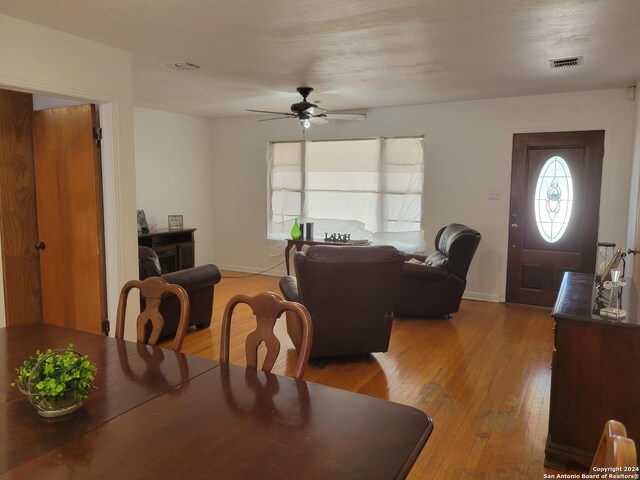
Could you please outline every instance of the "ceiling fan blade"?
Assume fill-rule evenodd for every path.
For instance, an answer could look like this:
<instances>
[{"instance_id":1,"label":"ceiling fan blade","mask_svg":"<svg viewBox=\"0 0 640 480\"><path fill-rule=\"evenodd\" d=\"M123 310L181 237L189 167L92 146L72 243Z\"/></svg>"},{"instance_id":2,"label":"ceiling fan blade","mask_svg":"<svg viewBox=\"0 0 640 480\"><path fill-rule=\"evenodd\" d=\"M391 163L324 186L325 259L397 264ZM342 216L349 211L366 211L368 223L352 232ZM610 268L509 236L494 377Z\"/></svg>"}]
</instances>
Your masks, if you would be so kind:
<instances>
[{"instance_id":1,"label":"ceiling fan blade","mask_svg":"<svg viewBox=\"0 0 640 480\"><path fill-rule=\"evenodd\" d=\"M291 116L283 116L279 117L277 117L262 119L256 121L260 122L274 120L278 119L282 119L291 118Z\"/></svg>"},{"instance_id":2,"label":"ceiling fan blade","mask_svg":"<svg viewBox=\"0 0 640 480\"><path fill-rule=\"evenodd\" d=\"M366 120L366 114L346 113L326 113L323 117L329 120Z\"/></svg>"},{"instance_id":3,"label":"ceiling fan blade","mask_svg":"<svg viewBox=\"0 0 640 480\"><path fill-rule=\"evenodd\" d=\"M319 125L321 125L329 123L329 119L328 121L325 117L324 119L324 115L319 115L321 116L314 116L309 118L309 121L314 124Z\"/></svg>"},{"instance_id":4,"label":"ceiling fan blade","mask_svg":"<svg viewBox=\"0 0 640 480\"><path fill-rule=\"evenodd\" d=\"M276 114L280 115L295 116L288 112L278 112L270 111L256 110L248 109L245 111L259 113Z\"/></svg>"},{"instance_id":5,"label":"ceiling fan blade","mask_svg":"<svg viewBox=\"0 0 640 480\"><path fill-rule=\"evenodd\" d=\"M321 114L325 112L327 112L327 110L316 106L312 106L304 110L304 112L309 114L313 116L316 116Z\"/></svg>"}]
</instances>

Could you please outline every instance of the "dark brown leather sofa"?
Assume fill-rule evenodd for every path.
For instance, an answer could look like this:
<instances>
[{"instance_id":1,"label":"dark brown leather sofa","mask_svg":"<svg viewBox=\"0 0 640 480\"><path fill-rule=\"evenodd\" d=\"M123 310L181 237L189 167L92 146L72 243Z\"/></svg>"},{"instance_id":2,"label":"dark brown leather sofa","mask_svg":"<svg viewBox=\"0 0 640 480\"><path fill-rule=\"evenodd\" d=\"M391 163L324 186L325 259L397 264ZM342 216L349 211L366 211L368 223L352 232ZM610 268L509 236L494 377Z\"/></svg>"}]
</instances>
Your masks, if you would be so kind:
<instances>
[{"instance_id":1,"label":"dark brown leather sofa","mask_svg":"<svg viewBox=\"0 0 640 480\"><path fill-rule=\"evenodd\" d=\"M150 247L139 247L139 280L152 276L160 276L169 283L179 285L185 289L188 295L190 307L189 326L194 326L199 329L208 328L211 323L213 305L214 285L220 281L221 274L217 266L210 264L182 270L165 274L161 274L160 264L157 255ZM160 312L165 322L159 338L175 335L179 321L180 307L178 299L171 295L162 300L160 307ZM140 308L144 308L144 299Z\"/></svg>"},{"instance_id":2,"label":"dark brown leather sofa","mask_svg":"<svg viewBox=\"0 0 640 480\"><path fill-rule=\"evenodd\" d=\"M302 303L310 312L313 323L313 337L311 358L353 355L387 351L391 332L393 317L392 311L403 263L402 256L393 246L325 246L311 246L305 253L297 252L294 258L298 278L289 275L281 279L280 288L286 299ZM287 315L287 330L295 346L299 348L301 337L301 328L295 315Z\"/></svg>"},{"instance_id":3,"label":"dark brown leather sofa","mask_svg":"<svg viewBox=\"0 0 640 480\"><path fill-rule=\"evenodd\" d=\"M440 229L435 239L436 251L429 256L411 255L404 254L405 262L412 258L425 263L417 264L404 262L399 289L394 309L395 315L429 317L442 316L457 312L466 286L466 277L470 264L481 239L480 233L464 225L458 224L450 224Z\"/></svg>"}]
</instances>

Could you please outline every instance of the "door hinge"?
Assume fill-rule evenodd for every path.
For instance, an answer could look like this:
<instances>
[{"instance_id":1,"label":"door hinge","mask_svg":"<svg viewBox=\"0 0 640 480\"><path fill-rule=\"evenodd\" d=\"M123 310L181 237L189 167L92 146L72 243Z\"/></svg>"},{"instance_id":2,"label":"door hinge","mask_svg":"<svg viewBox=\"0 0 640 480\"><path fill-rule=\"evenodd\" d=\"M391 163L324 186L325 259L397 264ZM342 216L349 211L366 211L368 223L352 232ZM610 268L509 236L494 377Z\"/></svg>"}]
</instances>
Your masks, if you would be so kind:
<instances>
[{"instance_id":1,"label":"door hinge","mask_svg":"<svg viewBox=\"0 0 640 480\"><path fill-rule=\"evenodd\" d=\"M100 143L102 139L102 129L99 127L94 127L93 130L93 138L96 142L98 146L99 147L100 147Z\"/></svg>"},{"instance_id":2,"label":"door hinge","mask_svg":"<svg viewBox=\"0 0 640 480\"><path fill-rule=\"evenodd\" d=\"M103 320L101 325L102 327L102 331L106 337L107 335L108 337L110 330L110 324L109 320Z\"/></svg>"}]
</instances>

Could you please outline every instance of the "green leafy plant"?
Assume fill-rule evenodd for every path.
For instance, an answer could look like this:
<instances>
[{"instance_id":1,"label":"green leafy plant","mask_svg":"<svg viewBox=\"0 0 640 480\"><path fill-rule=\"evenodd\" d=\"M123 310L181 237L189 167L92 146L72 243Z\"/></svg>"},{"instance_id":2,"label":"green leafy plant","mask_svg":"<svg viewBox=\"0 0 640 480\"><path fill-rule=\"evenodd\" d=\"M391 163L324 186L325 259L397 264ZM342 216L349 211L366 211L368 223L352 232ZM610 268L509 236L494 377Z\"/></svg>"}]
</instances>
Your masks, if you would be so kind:
<instances>
[{"instance_id":1,"label":"green leafy plant","mask_svg":"<svg viewBox=\"0 0 640 480\"><path fill-rule=\"evenodd\" d=\"M38 350L34 356L27 359L16 370L18 376L11 386L16 386L27 395L41 407L48 408L56 408L62 404L80 401L88 396L88 392L92 385L97 369L96 365L85 355L83 356L73 350L73 343L65 349L59 350L48 350L44 354Z\"/></svg>"}]
</instances>

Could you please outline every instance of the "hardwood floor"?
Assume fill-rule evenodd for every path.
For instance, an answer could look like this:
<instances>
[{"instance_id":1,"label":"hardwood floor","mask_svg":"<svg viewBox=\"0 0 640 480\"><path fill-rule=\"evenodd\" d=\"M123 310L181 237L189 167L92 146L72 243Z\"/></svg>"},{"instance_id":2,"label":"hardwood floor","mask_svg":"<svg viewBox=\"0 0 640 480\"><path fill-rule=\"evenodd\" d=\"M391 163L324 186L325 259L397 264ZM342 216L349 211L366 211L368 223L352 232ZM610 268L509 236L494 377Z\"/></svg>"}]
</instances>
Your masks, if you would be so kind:
<instances>
[{"instance_id":1,"label":"hardwood floor","mask_svg":"<svg viewBox=\"0 0 640 480\"><path fill-rule=\"evenodd\" d=\"M306 380L414 406L432 416L435 426L434 431L410 473L408 479L542 479L544 473L558 473L543 467L544 448L547 432L551 358L553 346L553 324L549 309L525 306L463 301L460 311L450 319L395 319L389 352L373 354L374 362L327 363L323 370L310 363L305 373ZM214 318L210 329L188 333L183 346L183 352L214 359L218 358L221 319L227 300L236 293L252 294L269 290L278 292L278 277L254 276L230 279L243 273L223 272L223 280L215 287ZM244 338L253 328L249 307L239 306L234 316L230 362L244 365ZM284 317L277 322L276 331L283 348L272 372L291 376L295 364L296 353L286 333Z\"/></svg>"}]
</instances>

